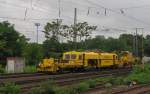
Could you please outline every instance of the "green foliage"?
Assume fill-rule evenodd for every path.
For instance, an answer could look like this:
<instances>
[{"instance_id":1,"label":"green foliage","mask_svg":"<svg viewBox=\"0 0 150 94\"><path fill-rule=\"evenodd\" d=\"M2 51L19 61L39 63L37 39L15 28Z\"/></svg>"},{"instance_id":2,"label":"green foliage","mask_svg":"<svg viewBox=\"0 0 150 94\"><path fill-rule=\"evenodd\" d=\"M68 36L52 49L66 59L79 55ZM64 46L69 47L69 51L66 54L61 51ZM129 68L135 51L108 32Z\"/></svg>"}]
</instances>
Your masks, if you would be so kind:
<instances>
[{"instance_id":1,"label":"green foliage","mask_svg":"<svg viewBox=\"0 0 150 94\"><path fill-rule=\"evenodd\" d=\"M32 88L29 92L28 94L43 94L44 91L42 91L41 87L35 87L37 88Z\"/></svg>"},{"instance_id":2,"label":"green foliage","mask_svg":"<svg viewBox=\"0 0 150 94\"><path fill-rule=\"evenodd\" d=\"M112 84L110 83L106 83L104 84L105 88L111 88L112 86Z\"/></svg>"},{"instance_id":3,"label":"green foliage","mask_svg":"<svg viewBox=\"0 0 150 94\"><path fill-rule=\"evenodd\" d=\"M41 88L44 92L46 94L55 94L55 92L56 86L52 80L48 80L44 82L43 82L40 87L41 87Z\"/></svg>"},{"instance_id":4,"label":"green foliage","mask_svg":"<svg viewBox=\"0 0 150 94\"><path fill-rule=\"evenodd\" d=\"M43 57L43 54L42 45L34 43L29 43L25 46L27 47L24 49L24 57L25 55L27 65L37 65Z\"/></svg>"},{"instance_id":5,"label":"green foliage","mask_svg":"<svg viewBox=\"0 0 150 94\"><path fill-rule=\"evenodd\" d=\"M76 91L71 87L67 88L56 88L55 92L57 92L54 94L76 94Z\"/></svg>"},{"instance_id":6,"label":"green foliage","mask_svg":"<svg viewBox=\"0 0 150 94\"><path fill-rule=\"evenodd\" d=\"M94 80L91 79L85 82L89 85L89 88L94 88L96 85L96 80L92 79Z\"/></svg>"},{"instance_id":7,"label":"green foliage","mask_svg":"<svg viewBox=\"0 0 150 94\"><path fill-rule=\"evenodd\" d=\"M45 37L48 39L52 39L51 38L58 40L58 36L61 36L62 35L62 31L61 30L66 28L66 26L64 25L62 25L62 21L58 20L57 22L53 21L54 22L48 22L46 26L44 27L45 31L42 31L45 33Z\"/></svg>"},{"instance_id":8,"label":"green foliage","mask_svg":"<svg viewBox=\"0 0 150 94\"><path fill-rule=\"evenodd\" d=\"M36 66L27 66L24 68L24 72L27 73L32 73L37 72Z\"/></svg>"},{"instance_id":9,"label":"green foliage","mask_svg":"<svg viewBox=\"0 0 150 94\"><path fill-rule=\"evenodd\" d=\"M1 85L0 88L0 94L19 94L21 89L20 88L19 86L14 83L10 82L6 82L8 83L4 83L4 85Z\"/></svg>"},{"instance_id":10,"label":"green foliage","mask_svg":"<svg viewBox=\"0 0 150 94\"><path fill-rule=\"evenodd\" d=\"M5 69L1 64L0 67L0 73L5 73Z\"/></svg>"},{"instance_id":11,"label":"green foliage","mask_svg":"<svg viewBox=\"0 0 150 94\"><path fill-rule=\"evenodd\" d=\"M48 80L43 82L40 84L40 87L34 88L31 89L28 94L56 94L56 91L57 87L52 80Z\"/></svg>"},{"instance_id":12,"label":"green foliage","mask_svg":"<svg viewBox=\"0 0 150 94\"><path fill-rule=\"evenodd\" d=\"M25 38L26 37L20 34L14 29L14 25L12 25L6 21L2 22L0 24L0 50L1 54L0 52L0 57L13 56L22 56L23 50L27 42L27 39Z\"/></svg>"},{"instance_id":13,"label":"green foliage","mask_svg":"<svg viewBox=\"0 0 150 94\"><path fill-rule=\"evenodd\" d=\"M139 65L135 65L133 68L133 70L130 74L126 76L116 77L102 78L97 78L96 81L103 83L111 83L113 85L117 85L128 84L130 82L135 81L139 84L145 84L150 83L150 79L149 81L150 77L150 74L149 76L150 72L150 64L145 64L144 69Z\"/></svg>"},{"instance_id":14,"label":"green foliage","mask_svg":"<svg viewBox=\"0 0 150 94\"><path fill-rule=\"evenodd\" d=\"M122 77L116 77L112 78L109 82L114 85L120 85L124 84L124 78Z\"/></svg>"},{"instance_id":15,"label":"green foliage","mask_svg":"<svg viewBox=\"0 0 150 94\"><path fill-rule=\"evenodd\" d=\"M89 84L84 82L82 83L80 83L74 86L73 89L78 93L80 93L85 91L89 89Z\"/></svg>"},{"instance_id":16,"label":"green foliage","mask_svg":"<svg viewBox=\"0 0 150 94\"><path fill-rule=\"evenodd\" d=\"M91 26L87 24L89 23L85 22L81 22L79 23L78 23L74 25L69 26L68 30L67 34L68 33L69 40L73 40L73 42L77 42L77 39L80 39L81 42L82 38L84 41L84 39L88 39L90 36L92 32L92 31L96 30L97 26Z\"/></svg>"},{"instance_id":17,"label":"green foliage","mask_svg":"<svg viewBox=\"0 0 150 94\"><path fill-rule=\"evenodd\" d=\"M140 84L143 84L150 83L150 79L149 81L150 77L150 74L149 76L150 72L150 64L145 64L144 69L140 68L142 67L138 65L135 66L133 72L123 80L127 83L132 81L136 81Z\"/></svg>"},{"instance_id":18,"label":"green foliage","mask_svg":"<svg viewBox=\"0 0 150 94\"><path fill-rule=\"evenodd\" d=\"M145 39L144 40L144 54L148 55L149 57L150 55L150 35L147 35Z\"/></svg>"},{"instance_id":19,"label":"green foliage","mask_svg":"<svg viewBox=\"0 0 150 94\"><path fill-rule=\"evenodd\" d=\"M61 47L62 48L58 40L56 40L52 38L43 42L43 46L44 56L47 57L52 57L57 58L62 54L60 54L62 51Z\"/></svg>"}]
</instances>

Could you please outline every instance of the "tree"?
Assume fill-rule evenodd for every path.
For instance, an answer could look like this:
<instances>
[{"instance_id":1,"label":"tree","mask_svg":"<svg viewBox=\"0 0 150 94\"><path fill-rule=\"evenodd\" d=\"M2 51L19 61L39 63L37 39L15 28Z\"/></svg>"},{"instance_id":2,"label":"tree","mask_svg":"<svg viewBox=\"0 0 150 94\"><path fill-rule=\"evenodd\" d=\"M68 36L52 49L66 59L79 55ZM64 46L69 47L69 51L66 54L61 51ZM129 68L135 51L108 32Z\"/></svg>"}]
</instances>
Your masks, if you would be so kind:
<instances>
[{"instance_id":1,"label":"tree","mask_svg":"<svg viewBox=\"0 0 150 94\"><path fill-rule=\"evenodd\" d=\"M122 36L121 34L119 38L120 42L120 43L124 43L123 47L124 49L122 50L127 50L132 51L133 49L133 38L134 36L130 34L122 34Z\"/></svg>"},{"instance_id":2,"label":"tree","mask_svg":"<svg viewBox=\"0 0 150 94\"><path fill-rule=\"evenodd\" d=\"M78 39L81 41L83 39L87 39L89 37L93 30L96 30L97 27L95 26L91 26L87 24L89 23L85 22L80 22L82 23L78 23L74 25L72 25L68 28L69 30L68 29L69 33L68 36L69 34L71 39L72 38L71 40L73 40L73 42L77 42L77 38Z\"/></svg>"},{"instance_id":3,"label":"tree","mask_svg":"<svg viewBox=\"0 0 150 94\"><path fill-rule=\"evenodd\" d=\"M24 36L19 33L14 29L14 25L13 25L6 21L2 22L0 24L0 50L1 54L0 52L0 57L4 57L15 56L22 56L23 50L27 42L27 39L24 37L26 36Z\"/></svg>"},{"instance_id":4,"label":"tree","mask_svg":"<svg viewBox=\"0 0 150 94\"><path fill-rule=\"evenodd\" d=\"M46 26L44 27L45 31L43 31L45 34L46 39L51 39L52 38L58 40L59 40L60 35L61 36L64 37L67 37L68 36L66 32L63 31L67 28L69 27L66 25L62 25L62 21L58 20L57 21L57 22L54 21L50 23L48 22Z\"/></svg>"},{"instance_id":5,"label":"tree","mask_svg":"<svg viewBox=\"0 0 150 94\"><path fill-rule=\"evenodd\" d=\"M55 57L55 58L59 57L60 54L58 54L62 52L62 48L59 42L59 41L54 38L49 38L51 39L46 40L43 42L43 46L44 56L47 57Z\"/></svg>"},{"instance_id":6,"label":"tree","mask_svg":"<svg viewBox=\"0 0 150 94\"><path fill-rule=\"evenodd\" d=\"M147 35L144 41L144 54L148 56L150 56L150 35Z\"/></svg>"},{"instance_id":7,"label":"tree","mask_svg":"<svg viewBox=\"0 0 150 94\"><path fill-rule=\"evenodd\" d=\"M26 63L29 65L34 65L38 64L43 57L43 52L42 45L41 44L33 43L28 43L26 46L25 50L24 51L24 55L26 59Z\"/></svg>"}]
</instances>

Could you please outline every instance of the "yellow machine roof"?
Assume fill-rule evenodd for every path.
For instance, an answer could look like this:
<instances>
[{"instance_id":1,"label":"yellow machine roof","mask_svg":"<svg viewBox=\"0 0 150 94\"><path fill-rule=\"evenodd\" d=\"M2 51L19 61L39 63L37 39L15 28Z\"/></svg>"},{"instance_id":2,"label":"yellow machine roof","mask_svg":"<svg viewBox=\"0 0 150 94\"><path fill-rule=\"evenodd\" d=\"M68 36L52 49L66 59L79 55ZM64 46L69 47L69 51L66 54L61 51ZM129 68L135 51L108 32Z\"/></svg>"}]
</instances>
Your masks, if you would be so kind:
<instances>
[{"instance_id":1,"label":"yellow machine roof","mask_svg":"<svg viewBox=\"0 0 150 94\"><path fill-rule=\"evenodd\" d=\"M70 51L68 52L63 53L65 54L81 54L83 52L75 51Z\"/></svg>"}]
</instances>

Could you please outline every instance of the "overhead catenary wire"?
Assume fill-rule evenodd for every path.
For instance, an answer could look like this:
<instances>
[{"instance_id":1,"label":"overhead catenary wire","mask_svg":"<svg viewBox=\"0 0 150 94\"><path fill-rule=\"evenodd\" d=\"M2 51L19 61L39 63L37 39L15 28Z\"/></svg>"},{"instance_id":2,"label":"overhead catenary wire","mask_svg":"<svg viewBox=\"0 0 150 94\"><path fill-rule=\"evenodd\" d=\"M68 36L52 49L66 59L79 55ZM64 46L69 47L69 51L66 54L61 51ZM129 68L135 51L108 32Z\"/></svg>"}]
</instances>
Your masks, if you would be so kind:
<instances>
[{"instance_id":1,"label":"overhead catenary wire","mask_svg":"<svg viewBox=\"0 0 150 94\"><path fill-rule=\"evenodd\" d=\"M41 7L37 9L38 8L33 8L33 3L31 7L23 6L16 4L3 1L0 1L0 3L6 4L14 7L19 8L26 9L34 11L45 12L49 14L51 14L51 13L47 11L43 11L45 10L47 10ZM34 7L36 7L35 5Z\"/></svg>"},{"instance_id":2,"label":"overhead catenary wire","mask_svg":"<svg viewBox=\"0 0 150 94\"><path fill-rule=\"evenodd\" d=\"M99 7L104 9L105 11L104 15L105 13L105 17L107 15L107 11L111 11L118 14L123 14L121 13L109 8L107 8L98 4L92 2L88 0L85 0L88 2ZM134 17L124 14L121 16L124 16L136 21L149 25L149 23L147 23ZM25 6L21 6L16 4L8 3L7 1L7 3L3 1L0 1L0 3L3 3L15 6L15 7L26 8ZM41 11L41 10L35 9L33 9L37 11ZM43 11L41 12L45 12L50 13L46 11ZM41 6L40 9L42 9ZM43 10L47 10L45 9L44 9Z\"/></svg>"},{"instance_id":3,"label":"overhead catenary wire","mask_svg":"<svg viewBox=\"0 0 150 94\"><path fill-rule=\"evenodd\" d=\"M25 12L24 20L26 20L27 12L28 11L26 7Z\"/></svg>"},{"instance_id":4,"label":"overhead catenary wire","mask_svg":"<svg viewBox=\"0 0 150 94\"><path fill-rule=\"evenodd\" d=\"M32 20L45 20L45 21L50 19L26 19L27 21ZM105 7L100 7L106 10L106 12L110 11L112 11L110 9ZM15 19L18 20L18 18L15 18L5 17L5 20L7 18L11 19ZM50 13L45 9L40 7L40 9L44 10L45 12ZM114 10L113 11L118 13L116 14L121 14L121 13ZM66 17L71 19L73 18L70 17ZM19 19L19 20L23 21L23 19ZM142 23L148 24L146 23L142 21ZM137 19L133 18L133 19L138 20L140 19ZM22 8L25 8L23 5ZM132 18L131 16L130 19L132 19ZM106 14L108 13L104 13ZM16 5L16 4L15 3L15 5ZM18 5L18 7L19 7L19 6Z\"/></svg>"},{"instance_id":5,"label":"overhead catenary wire","mask_svg":"<svg viewBox=\"0 0 150 94\"><path fill-rule=\"evenodd\" d=\"M132 20L134 20L138 22L142 23L146 25L150 25L150 23L146 23L146 22L138 19L134 17L127 15L123 13L123 14L117 11L110 8L108 8L99 4L93 2L88 0L85 0L91 4L93 4L93 5L108 11L110 11L117 14L121 15L128 18Z\"/></svg>"},{"instance_id":6,"label":"overhead catenary wire","mask_svg":"<svg viewBox=\"0 0 150 94\"><path fill-rule=\"evenodd\" d=\"M127 7L123 7L115 9L116 10L121 9L128 10L141 8L150 7L150 4L148 4L146 5L135 6Z\"/></svg>"},{"instance_id":7,"label":"overhead catenary wire","mask_svg":"<svg viewBox=\"0 0 150 94\"><path fill-rule=\"evenodd\" d=\"M60 19L61 13L60 4L60 0L58 0L58 7L59 13L58 14Z\"/></svg>"}]
</instances>

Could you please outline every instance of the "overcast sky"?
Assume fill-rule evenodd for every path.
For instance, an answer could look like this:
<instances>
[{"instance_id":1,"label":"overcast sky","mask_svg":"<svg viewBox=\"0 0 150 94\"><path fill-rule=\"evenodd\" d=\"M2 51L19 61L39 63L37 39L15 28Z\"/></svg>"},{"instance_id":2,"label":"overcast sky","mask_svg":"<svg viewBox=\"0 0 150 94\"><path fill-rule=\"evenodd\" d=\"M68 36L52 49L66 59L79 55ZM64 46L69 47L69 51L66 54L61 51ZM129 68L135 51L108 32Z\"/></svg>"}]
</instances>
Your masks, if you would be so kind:
<instances>
[{"instance_id":1,"label":"overcast sky","mask_svg":"<svg viewBox=\"0 0 150 94\"><path fill-rule=\"evenodd\" d=\"M60 7L59 5L58 0L0 0L0 21L4 21L7 20L14 24L15 24L15 28L21 33L25 35L29 38L31 42L35 42L36 38L36 28L34 24L35 23L37 22L41 24L39 31L39 40L41 43L44 39L44 34L40 31L42 31L45 24L49 21L49 22L54 20L55 19L59 18L59 6L60 8L60 18L63 19L63 23L66 24L73 24L74 8L77 8L77 21L80 22L87 21L91 25L97 25L98 27L97 31L93 32L92 36L99 35L103 35L107 37L109 36L114 37L118 37L118 35L124 33L128 33L133 34L134 31L135 33L135 28L144 28L144 34L150 34L150 0L60 0ZM137 32L141 33L141 29Z\"/></svg>"}]
</instances>

